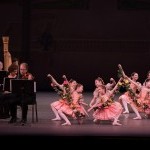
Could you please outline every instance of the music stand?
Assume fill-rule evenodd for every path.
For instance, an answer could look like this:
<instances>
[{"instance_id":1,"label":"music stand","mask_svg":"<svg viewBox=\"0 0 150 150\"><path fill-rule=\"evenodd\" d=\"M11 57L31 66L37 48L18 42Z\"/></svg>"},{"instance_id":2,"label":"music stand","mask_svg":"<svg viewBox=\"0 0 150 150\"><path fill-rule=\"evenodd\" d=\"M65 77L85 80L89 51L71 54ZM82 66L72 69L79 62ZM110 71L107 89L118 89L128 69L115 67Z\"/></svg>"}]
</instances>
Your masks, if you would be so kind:
<instances>
[{"instance_id":1,"label":"music stand","mask_svg":"<svg viewBox=\"0 0 150 150\"><path fill-rule=\"evenodd\" d=\"M1 70L0 73L0 91L4 90L3 89L3 81L4 77L7 77L7 71Z\"/></svg>"},{"instance_id":2,"label":"music stand","mask_svg":"<svg viewBox=\"0 0 150 150\"><path fill-rule=\"evenodd\" d=\"M36 82L34 80L30 80L18 79L11 79L10 82L10 90L12 93L21 94L34 94L36 91Z\"/></svg>"},{"instance_id":3,"label":"music stand","mask_svg":"<svg viewBox=\"0 0 150 150\"><path fill-rule=\"evenodd\" d=\"M0 70L0 84L3 84L4 77L7 77L7 71L2 70L1 72Z\"/></svg>"},{"instance_id":4,"label":"music stand","mask_svg":"<svg viewBox=\"0 0 150 150\"><path fill-rule=\"evenodd\" d=\"M12 93L19 95L19 96L21 99L20 98L21 105L25 105L24 104L28 105L32 105L32 122L34 122L34 110L35 108L36 117L36 121L38 121L37 107L36 96L36 82L34 80L18 79L13 79L11 80L10 81L10 85L11 89L10 89Z\"/></svg>"},{"instance_id":5,"label":"music stand","mask_svg":"<svg viewBox=\"0 0 150 150\"><path fill-rule=\"evenodd\" d=\"M8 92L12 91L9 89L11 89L10 84L10 80L15 79L13 78L4 77L3 84L3 91L10 91Z\"/></svg>"}]
</instances>

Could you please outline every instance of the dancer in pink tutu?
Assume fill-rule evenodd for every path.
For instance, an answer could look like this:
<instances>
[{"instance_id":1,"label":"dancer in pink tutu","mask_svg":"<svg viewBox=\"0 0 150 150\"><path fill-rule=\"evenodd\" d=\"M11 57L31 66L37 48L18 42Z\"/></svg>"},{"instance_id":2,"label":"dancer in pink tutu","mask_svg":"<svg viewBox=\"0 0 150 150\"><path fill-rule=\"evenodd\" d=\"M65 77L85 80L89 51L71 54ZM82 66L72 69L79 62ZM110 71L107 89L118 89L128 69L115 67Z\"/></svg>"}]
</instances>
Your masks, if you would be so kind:
<instances>
[{"instance_id":1,"label":"dancer in pink tutu","mask_svg":"<svg viewBox=\"0 0 150 150\"><path fill-rule=\"evenodd\" d=\"M125 110L123 113L125 114L129 113L128 104L130 105L132 109L135 113L136 115L136 117L132 119L141 119L141 117L136 107L135 106L135 105L132 99L132 94L131 96L130 91L128 91L126 92L122 95L119 97L119 99L122 103ZM131 75L131 80L137 83L138 87L136 86L135 84L131 83L129 84L131 85L129 85L133 92L137 94L136 95L138 98L139 90L138 88L140 85L141 87L141 83L137 82L138 78L138 74L135 72L134 71Z\"/></svg>"},{"instance_id":2,"label":"dancer in pink tutu","mask_svg":"<svg viewBox=\"0 0 150 150\"><path fill-rule=\"evenodd\" d=\"M118 87L118 82L115 87L110 91L106 91L106 87L103 85L101 85L100 89L99 87L99 92L101 96L99 97L99 101L96 102L92 107L88 109L88 112L92 110L94 108L98 108L94 111L93 116L96 122L96 120L113 120L112 126L113 125L120 125L122 124L118 123L118 119L122 112L122 108L123 109L120 103L113 100L113 98L114 94Z\"/></svg>"},{"instance_id":3,"label":"dancer in pink tutu","mask_svg":"<svg viewBox=\"0 0 150 150\"><path fill-rule=\"evenodd\" d=\"M150 92L145 92L147 93L143 92L142 96L143 95L142 97L146 97L142 99L145 99L143 107L145 109L143 111L147 114L145 116L148 118L150 118ZM148 88L149 90L150 73L150 71L147 72L147 77L144 82L143 85L144 86Z\"/></svg>"},{"instance_id":4,"label":"dancer in pink tutu","mask_svg":"<svg viewBox=\"0 0 150 150\"><path fill-rule=\"evenodd\" d=\"M61 98L57 101L54 102L50 104L51 108L55 115L55 118L51 120L53 120L58 121L56 120L61 120L61 118L58 113L58 110L65 104L69 102L67 101L71 101L72 97L71 99L71 95L75 89L75 88L77 84L77 82L76 81L71 79L69 82L66 78L66 76L63 76L64 80L64 83L63 84L59 84L54 78L52 75L48 74L48 78L49 76L52 82L51 86L52 84L52 86L55 90L60 96Z\"/></svg>"},{"instance_id":5,"label":"dancer in pink tutu","mask_svg":"<svg viewBox=\"0 0 150 150\"><path fill-rule=\"evenodd\" d=\"M148 71L146 80L144 81L143 85L145 86L148 79L149 81L150 77L150 71Z\"/></svg>"},{"instance_id":6,"label":"dancer in pink tutu","mask_svg":"<svg viewBox=\"0 0 150 150\"><path fill-rule=\"evenodd\" d=\"M148 79L145 81L145 85L141 86L140 86L135 82L128 77L124 74L124 77L128 79L129 81L137 86L139 86L140 90L139 97L138 96L135 100L134 98L134 102L136 102L137 109L141 112L147 113L146 114L149 119L150 115L150 79Z\"/></svg>"},{"instance_id":7,"label":"dancer in pink tutu","mask_svg":"<svg viewBox=\"0 0 150 150\"><path fill-rule=\"evenodd\" d=\"M149 118L150 118L150 79L146 79L145 84L141 91L140 96L140 101L142 104L142 109L145 114L146 112L146 117Z\"/></svg>"},{"instance_id":8,"label":"dancer in pink tutu","mask_svg":"<svg viewBox=\"0 0 150 150\"><path fill-rule=\"evenodd\" d=\"M103 79L99 77L95 79L95 85L96 87L93 93L93 97L89 105L91 108L93 104L94 105L99 97L100 97L99 88L102 86L100 85L104 85L106 86L106 90L112 90L113 88L116 84L115 80L112 78L110 78L110 83L108 83L105 85Z\"/></svg>"},{"instance_id":9,"label":"dancer in pink tutu","mask_svg":"<svg viewBox=\"0 0 150 150\"><path fill-rule=\"evenodd\" d=\"M101 85L104 85L104 80L103 82L102 78L99 77L95 79L95 85L96 87L93 93L93 97L89 105L91 107L95 104L100 95L99 91L99 87L100 89Z\"/></svg>"},{"instance_id":10,"label":"dancer in pink tutu","mask_svg":"<svg viewBox=\"0 0 150 150\"><path fill-rule=\"evenodd\" d=\"M124 113L129 113L128 107L127 104L129 104L135 113L136 115L137 116L132 119L138 120L142 119L137 107L134 101L133 100L136 96L136 98L139 97L139 92L141 87L141 83L137 82L138 78L138 73L134 72L131 75L131 80L129 77L128 80L126 80L129 84L128 90L129 88L130 90L129 90L119 97L119 99L122 103L124 107L125 111L122 113L126 114ZM118 65L118 66L121 70L125 77L125 75L121 65ZM131 89L132 91L132 92L131 94ZM134 95L132 94L133 93L134 93ZM135 83L137 84L134 84Z\"/></svg>"},{"instance_id":11,"label":"dancer in pink tutu","mask_svg":"<svg viewBox=\"0 0 150 150\"><path fill-rule=\"evenodd\" d=\"M81 118L82 120L85 116L85 115L89 116L88 115L86 111L83 106L83 105L87 105L88 104L84 103L83 98L82 91L83 93L83 85L79 84L78 83L75 90L72 94L72 103L68 104L70 103L65 103L58 111L59 114L65 121L66 122L61 125L71 125L71 123L68 118L69 117L73 118L74 119L78 119L78 121L82 121Z\"/></svg>"}]
</instances>

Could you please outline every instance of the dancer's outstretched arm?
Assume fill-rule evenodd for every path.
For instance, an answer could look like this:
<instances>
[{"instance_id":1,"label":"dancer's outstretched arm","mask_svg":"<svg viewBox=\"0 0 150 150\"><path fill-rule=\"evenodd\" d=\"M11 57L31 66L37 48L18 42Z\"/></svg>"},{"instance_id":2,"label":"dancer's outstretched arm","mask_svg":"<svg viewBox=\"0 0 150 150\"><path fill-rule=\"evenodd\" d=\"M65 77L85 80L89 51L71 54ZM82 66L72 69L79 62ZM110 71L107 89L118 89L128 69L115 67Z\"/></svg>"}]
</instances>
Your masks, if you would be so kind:
<instances>
[{"instance_id":1,"label":"dancer's outstretched arm","mask_svg":"<svg viewBox=\"0 0 150 150\"><path fill-rule=\"evenodd\" d=\"M95 106L96 108L99 103L99 101L95 101L97 102L93 105L91 105L93 106L89 108L88 111L89 113Z\"/></svg>"},{"instance_id":2,"label":"dancer's outstretched arm","mask_svg":"<svg viewBox=\"0 0 150 150\"><path fill-rule=\"evenodd\" d=\"M119 82L123 79L121 77L115 86L110 92L110 96L112 96L118 88L118 86Z\"/></svg>"},{"instance_id":3,"label":"dancer's outstretched arm","mask_svg":"<svg viewBox=\"0 0 150 150\"><path fill-rule=\"evenodd\" d=\"M61 90L64 90L63 85L59 84L50 73L49 75L48 73L47 77L49 77L54 85L58 86Z\"/></svg>"}]
</instances>

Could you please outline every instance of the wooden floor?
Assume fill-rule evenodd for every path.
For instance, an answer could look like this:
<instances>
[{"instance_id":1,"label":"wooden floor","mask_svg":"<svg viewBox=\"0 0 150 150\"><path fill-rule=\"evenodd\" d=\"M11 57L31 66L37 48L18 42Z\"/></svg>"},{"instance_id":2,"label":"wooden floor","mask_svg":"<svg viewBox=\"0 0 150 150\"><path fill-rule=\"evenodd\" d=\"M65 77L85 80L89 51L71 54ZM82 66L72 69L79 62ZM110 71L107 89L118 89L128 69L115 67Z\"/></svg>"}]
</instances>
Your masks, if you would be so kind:
<instances>
[{"instance_id":1,"label":"wooden floor","mask_svg":"<svg viewBox=\"0 0 150 150\"><path fill-rule=\"evenodd\" d=\"M120 123L122 123L122 126L112 126L110 121L102 121L98 123L97 124L93 123L92 114L90 114L90 117L85 119L82 125L79 125L76 120L71 120L72 125L70 126L64 126L60 125L65 121L53 121L50 119L54 118L54 115L50 108L50 103L57 100L59 98L57 94L56 93L44 92L38 92L37 95L38 113L38 117L39 121L37 122L32 123L31 107L29 106L28 118L28 122L25 126L21 126L19 123L13 124L8 124L9 118L7 119L1 119L0 122L0 134L1 136L10 135L25 135L56 136L91 136L112 137L144 137L150 137L150 119L145 118L145 114L141 114L143 118L142 120L134 120L131 118L135 117L135 114L131 112L130 114L122 114L120 118ZM92 93L85 93L84 96L87 103L92 99ZM18 108L18 118L20 118L20 108Z\"/></svg>"}]
</instances>

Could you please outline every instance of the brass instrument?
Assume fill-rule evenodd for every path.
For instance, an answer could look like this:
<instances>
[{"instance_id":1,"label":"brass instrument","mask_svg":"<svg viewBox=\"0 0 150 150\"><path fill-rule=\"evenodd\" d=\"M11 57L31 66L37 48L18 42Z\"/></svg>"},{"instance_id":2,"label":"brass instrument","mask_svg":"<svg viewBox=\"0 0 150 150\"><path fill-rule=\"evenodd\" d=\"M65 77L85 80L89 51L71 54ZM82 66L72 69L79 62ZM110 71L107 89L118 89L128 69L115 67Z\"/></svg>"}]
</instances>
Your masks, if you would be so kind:
<instances>
[{"instance_id":1,"label":"brass instrument","mask_svg":"<svg viewBox=\"0 0 150 150\"><path fill-rule=\"evenodd\" d=\"M9 36L4 36L2 37L3 43L4 57L4 70L7 71L8 71L8 67L12 64L12 58L10 53L8 49L9 40Z\"/></svg>"}]
</instances>

